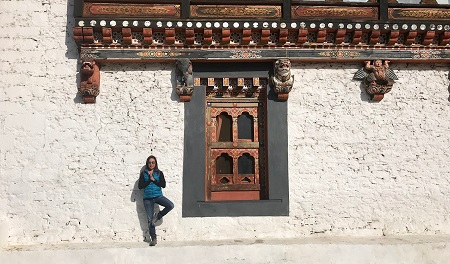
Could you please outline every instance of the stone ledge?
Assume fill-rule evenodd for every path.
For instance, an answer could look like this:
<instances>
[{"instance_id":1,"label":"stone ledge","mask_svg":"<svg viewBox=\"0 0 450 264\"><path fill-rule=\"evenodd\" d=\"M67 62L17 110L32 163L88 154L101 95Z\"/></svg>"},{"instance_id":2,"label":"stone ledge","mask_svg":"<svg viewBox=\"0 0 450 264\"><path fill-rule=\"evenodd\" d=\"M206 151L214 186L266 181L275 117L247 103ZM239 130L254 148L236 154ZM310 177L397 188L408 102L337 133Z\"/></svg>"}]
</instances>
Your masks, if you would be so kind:
<instances>
[{"instance_id":1,"label":"stone ledge","mask_svg":"<svg viewBox=\"0 0 450 264\"><path fill-rule=\"evenodd\" d=\"M450 235L439 235L434 236L402 236L380 237L349 237L285 239L224 240L220 241L160 241L156 247L149 247L147 243L94 243L76 244L11 246L0 252L0 263L139 263L158 259L160 263L208 263L212 261L219 263L341 263L349 264L355 263L381 263L404 264L427 263L442 264L447 263L450 258Z\"/></svg>"}]
</instances>

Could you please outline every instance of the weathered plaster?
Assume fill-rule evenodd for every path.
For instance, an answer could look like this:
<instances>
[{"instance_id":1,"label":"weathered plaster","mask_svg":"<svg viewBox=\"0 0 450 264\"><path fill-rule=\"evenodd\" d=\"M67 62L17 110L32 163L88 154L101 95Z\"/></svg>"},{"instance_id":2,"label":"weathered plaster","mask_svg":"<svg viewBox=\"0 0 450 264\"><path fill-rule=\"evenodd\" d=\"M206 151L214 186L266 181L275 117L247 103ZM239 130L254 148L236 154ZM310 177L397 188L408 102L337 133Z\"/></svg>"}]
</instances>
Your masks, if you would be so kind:
<instances>
[{"instance_id":1,"label":"weathered plaster","mask_svg":"<svg viewBox=\"0 0 450 264\"><path fill-rule=\"evenodd\" d=\"M181 218L184 105L179 100L175 90L175 63L135 64L109 64L102 66L101 92L95 104L85 105L77 94L77 51L71 37L71 1L1 1L0 60L0 198L0 241L11 245L44 243L55 244L64 242L141 241L145 222L140 194L135 185L139 171L148 155L155 154L169 181L164 193L175 203L175 208L164 220L158 231L161 239L170 241L219 239L288 238L321 235L331 236L346 235L358 236L392 234L450 234L449 207L450 151L449 90L449 65L422 65L391 63L399 79L391 92L379 103L370 102L360 81L352 80L352 76L363 64L293 63L291 68L296 80L288 101L290 212L289 217ZM31 16L38 17L46 23L27 20Z\"/></svg>"}]
</instances>

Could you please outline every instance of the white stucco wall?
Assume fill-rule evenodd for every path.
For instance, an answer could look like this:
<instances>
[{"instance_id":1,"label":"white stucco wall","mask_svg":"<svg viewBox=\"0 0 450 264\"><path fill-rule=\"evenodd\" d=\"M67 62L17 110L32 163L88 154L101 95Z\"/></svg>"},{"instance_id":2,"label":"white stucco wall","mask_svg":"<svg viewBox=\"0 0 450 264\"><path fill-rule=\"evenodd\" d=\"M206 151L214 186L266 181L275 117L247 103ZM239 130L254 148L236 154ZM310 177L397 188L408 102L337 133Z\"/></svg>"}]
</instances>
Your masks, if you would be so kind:
<instances>
[{"instance_id":1,"label":"white stucco wall","mask_svg":"<svg viewBox=\"0 0 450 264\"><path fill-rule=\"evenodd\" d=\"M101 68L101 91L96 104L85 105L77 94L77 49L71 37L73 1L54 0L30 1L0 1L0 241L3 245L70 242L141 241L145 223L140 192L135 190L139 171L148 155L156 155L169 183L164 193L175 203L175 208L157 229L162 240L185 240L277 238L329 235L450 234L450 183L450 137L449 66L393 63L392 67L400 79L380 103L370 102L359 81L352 80L353 75L362 64L356 63L293 63L292 68L296 81L288 100L289 144L290 217L181 218L184 109L173 89L174 63L134 64L109 64Z\"/></svg>"}]
</instances>

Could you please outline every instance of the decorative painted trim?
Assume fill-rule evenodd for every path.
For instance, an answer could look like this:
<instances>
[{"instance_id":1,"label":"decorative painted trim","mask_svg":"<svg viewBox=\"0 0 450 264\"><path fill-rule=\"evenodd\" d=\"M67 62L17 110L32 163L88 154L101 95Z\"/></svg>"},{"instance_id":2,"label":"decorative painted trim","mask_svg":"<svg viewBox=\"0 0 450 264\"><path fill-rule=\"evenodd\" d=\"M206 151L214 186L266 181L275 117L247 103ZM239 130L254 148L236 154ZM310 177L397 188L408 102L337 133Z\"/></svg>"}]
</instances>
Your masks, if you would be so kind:
<instances>
[{"instance_id":1,"label":"decorative painted trim","mask_svg":"<svg viewBox=\"0 0 450 264\"><path fill-rule=\"evenodd\" d=\"M254 16L259 18L281 18L282 16L281 6L264 6L238 5L190 5L191 15L192 18L215 18L219 17L224 18L246 18Z\"/></svg>"},{"instance_id":2,"label":"decorative painted trim","mask_svg":"<svg viewBox=\"0 0 450 264\"><path fill-rule=\"evenodd\" d=\"M169 51L156 50L154 50L149 51L141 51L136 53L136 54L138 57L151 58L169 58L178 57L182 55L184 53Z\"/></svg>"},{"instance_id":3,"label":"decorative painted trim","mask_svg":"<svg viewBox=\"0 0 450 264\"><path fill-rule=\"evenodd\" d=\"M99 56L99 52L98 49L90 48L86 49L81 49L80 53L80 57L83 61L86 60L91 60L99 58L101 58L101 56Z\"/></svg>"},{"instance_id":4,"label":"decorative painted trim","mask_svg":"<svg viewBox=\"0 0 450 264\"><path fill-rule=\"evenodd\" d=\"M442 58L443 51L433 50L414 50L413 52L412 50L413 58L416 59L421 59L425 60L430 59L438 59Z\"/></svg>"},{"instance_id":5,"label":"decorative painted trim","mask_svg":"<svg viewBox=\"0 0 450 264\"><path fill-rule=\"evenodd\" d=\"M291 17L297 19L313 18L326 17L327 19L334 18L346 18L359 19L363 18L368 19L378 19L378 8L374 7L349 7L329 6L325 7L315 6L311 7L299 6L292 6Z\"/></svg>"},{"instance_id":6,"label":"decorative painted trim","mask_svg":"<svg viewBox=\"0 0 450 264\"><path fill-rule=\"evenodd\" d=\"M389 8L388 12L390 19L407 20L441 20L446 21L450 20L450 10L446 9L442 9L432 8L428 9L414 8Z\"/></svg>"},{"instance_id":7,"label":"decorative painted trim","mask_svg":"<svg viewBox=\"0 0 450 264\"><path fill-rule=\"evenodd\" d=\"M230 58L235 59L251 59L262 58L260 50L232 50L231 53Z\"/></svg>"},{"instance_id":8,"label":"decorative painted trim","mask_svg":"<svg viewBox=\"0 0 450 264\"><path fill-rule=\"evenodd\" d=\"M359 57L361 56L361 52L359 52L348 50L328 50L330 51L319 52L319 56L327 57L332 58L352 58Z\"/></svg>"},{"instance_id":9,"label":"decorative painted trim","mask_svg":"<svg viewBox=\"0 0 450 264\"><path fill-rule=\"evenodd\" d=\"M80 86L78 91L82 96L84 103L95 103L96 98L99 94L100 90L100 70L98 65L95 61L92 60L88 61L82 61L81 65L80 74Z\"/></svg>"},{"instance_id":10,"label":"decorative painted trim","mask_svg":"<svg viewBox=\"0 0 450 264\"><path fill-rule=\"evenodd\" d=\"M298 61L351 61L372 60L374 57L396 61L450 62L450 48L438 49L431 47L419 47L415 48L407 47L381 47L372 45L358 46L343 46L331 48L324 45L320 45L295 48L261 48L257 50L238 48L218 48L214 49L204 48L193 49L166 47L132 48L125 49L120 47L100 48L82 47L80 54L81 60L112 61L159 61L163 60L170 61L181 59L199 60L226 61L232 60L236 61L255 60L267 61L268 60L273 61L279 58L287 58ZM243 55L247 52L250 55Z\"/></svg>"},{"instance_id":11,"label":"decorative painted trim","mask_svg":"<svg viewBox=\"0 0 450 264\"><path fill-rule=\"evenodd\" d=\"M85 2L83 8L83 16L86 17L115 17L119 16L130 17L153 17L176 18L180 18L180 5L166 4L129 4L107 3L97 3Z\"/></svg>"}]
</instances>

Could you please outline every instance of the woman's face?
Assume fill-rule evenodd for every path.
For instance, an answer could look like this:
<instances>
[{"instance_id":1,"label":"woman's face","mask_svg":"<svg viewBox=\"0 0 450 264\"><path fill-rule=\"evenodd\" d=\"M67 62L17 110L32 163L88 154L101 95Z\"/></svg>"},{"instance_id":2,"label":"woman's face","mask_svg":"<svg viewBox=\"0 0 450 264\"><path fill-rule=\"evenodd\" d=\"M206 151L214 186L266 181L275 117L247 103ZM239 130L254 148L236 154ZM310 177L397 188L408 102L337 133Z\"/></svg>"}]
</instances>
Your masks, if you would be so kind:
<instances>
[{"instance_id":1,"label":"woman's face","mask_svg":"<svg viewBox=\"0 0 450 264\"><path fill-rule=\"evenodd\" d=\"M156 160L154 158L150 158L148 161L148 166L152 171L156 166Z\"/></svg>"}]
</instances>

